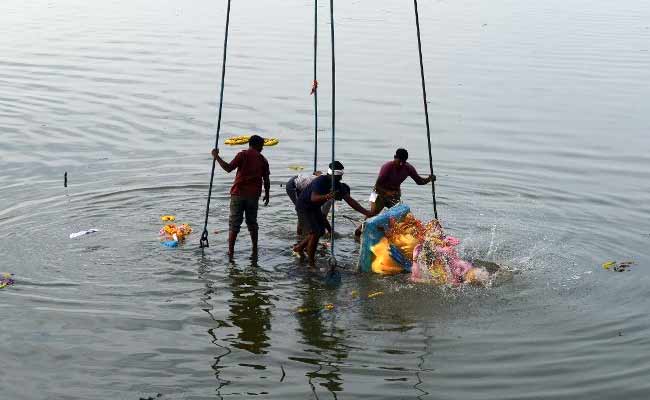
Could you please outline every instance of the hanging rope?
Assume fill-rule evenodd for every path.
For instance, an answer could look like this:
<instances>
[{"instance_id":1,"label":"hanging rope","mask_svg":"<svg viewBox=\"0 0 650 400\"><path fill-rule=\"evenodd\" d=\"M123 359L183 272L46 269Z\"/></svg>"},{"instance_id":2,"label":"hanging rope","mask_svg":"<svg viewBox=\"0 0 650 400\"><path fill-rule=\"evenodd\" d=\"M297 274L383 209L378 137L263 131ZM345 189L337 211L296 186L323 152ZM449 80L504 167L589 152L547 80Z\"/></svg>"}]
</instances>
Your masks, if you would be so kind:
<instances>
[{"instance_id":1,"label":"hanging rope","mask_svg":"<svg viewBox=\"0 0 650 400\"><path fill-rule=\"evenodd\" d=\"M224 45L223 49L222 72L221 77L220 98L218 114L217 126L215 142L215 149L218 149L222 115L226 66L227 52L227 47L229 27L229 21L231 5L231 0L228 0L227 5L225 32ZM209 247L208 238L208 232L207 228L209 215L211 195L216 163L216 159L213 158L207 203L206 208L204 228L200 241L200 248L204 248Z\"/></svg>"},{"instance_id":2,"label":"hanging rope","mask_svg":"<svg viewBox=\"0 0 650 400\"><path fill-rule=\"evenodd\" d=\"M313 172L315 173L317 169L318 141L318 99L317 90L318 86L317 75L317 42L318 26L317 28L318 20L318 1L316 0L314 2L314 46L313 79L313 83L311 93L314 97L314 159Z\"/></svg>"},{"instance_id":3,"label":"hanging rope","mask_svg":"<svg viewBox=\"0 0 650 400\"><path fill-rule=\"evenodd\" d=\"M419 56L422 86L424 109L425 113L427 134L429 157L430 174L433 176L433 164L431 140L427 100L425 79L424 72L422 51L420 29L418 7L417 0L414 0L415 20L416 20L417 36ZM434 217L438 219L435 190L435 182L432 180L431 184L434 213Z\"/></svg>"},{"instance_id":4,"label":"hanging rope","mask_svg":"<svg viewBox=\"0 0 650 400\"><path fill-rule=\"evenodd\" d=\"M332 136L331 141L331 159L333 164L335 160L335 80L335 52L334 19L334 1L330 0L330 22L331 44L331 59L332 91L331 96L332 100L331 121ZM330 259L331 267L330 271L332 274L336 267L335 242L335 201L334 199L331 209L331 261ZM332 190L335 190L335 173L331 175L332 182ZM332 169L334 169L334 165L332 165Z\"/></svg>"}]
</instances>

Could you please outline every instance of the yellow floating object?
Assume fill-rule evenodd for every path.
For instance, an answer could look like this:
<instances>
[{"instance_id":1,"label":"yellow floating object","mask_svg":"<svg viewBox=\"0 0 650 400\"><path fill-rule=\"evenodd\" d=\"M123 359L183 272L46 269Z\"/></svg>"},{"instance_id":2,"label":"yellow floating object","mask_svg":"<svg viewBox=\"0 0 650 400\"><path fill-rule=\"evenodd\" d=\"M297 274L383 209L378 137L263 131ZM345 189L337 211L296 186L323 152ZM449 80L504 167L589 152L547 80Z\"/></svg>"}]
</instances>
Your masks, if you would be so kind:
<instances>
[{"instance_id":1,"label":"yellow floating object","mask_svg":"<svg viewBox=\"0 0 650 400\"><path fill-rule=\"evenodd\" d=\"M356 298L358 297L358 291L354 290L350 293L351 297Z\"/></svg>"},{"instance_id":2,"label":"yellow floating object","mask_svg":"<svg viewBox=\"0 0 650 400\"><path fill-rule=\"evenodd\" d=\"M290 165L289 164L288 169L295 171L300 171L304 170L304 168L303 166L295 165Z\"/></svg>"},{"instance_id":3,"label":"yellow floating object","mask_svg":"<svg viewBox=\"0 0 650 400\"><path fill-rule=\"evenodd\" d=\"M161 231L161 235L165 235L169 237L176 235L175 240L179 240L182 241L188 235L192 232L192 228L187 224L183 224L177 226L173 224L168 224L163 227Z\"/></svg>"},{"instance_id":4,"label":"yellow floating object","mask_svg":"<svg viewBox=\"0 0 650 400\"><path fill-rule=\"evenodd\" d=\"M230 145L240 145L248 143L250 136L242 135L244 136L236 136L228 138L224 141L225 144Z\"/></svg>"},{"instance_id":5,"label":"yellow floating object","mask_svg":"<svg viewBox=\"0 0 650 400\"><path fill-rule=\"evenodd\" d=\"M609 269L617 264L616 263L615 261L608 261L604 263L603 262L602 267L605 269Z\"/></svg>"},{"instance_id":6,"label":"yellow floating object","mask_svg":"<svg viewBox=\"0 0 650 400\"><path fill-rule=\"evenodd\" d=\"M297 308L296 312L299 313L305 313L309 311L309 309L302 307L298 307L300 308Z\"/></svg>"},{"instance_id":7,"label":"yellow floating object","mask_svg":"<svg viewBox=\"0 0 650 400\"><path fill-rule=\"evenodd\" d=\"M325 311L326 310L331 310L335 308L334 304L330 303L329 303L324 306Z\"/></svg>"},{"instance_id":8,"label":"yellow floating object","mask_svg":"<svg viewBox=\"0 0 650 400\"><path fill-rule=\"evenodd\" d=\"M394 260L390 253L390 244L387 238L383 237L376 245L371 247L371 251L375 256L371 266L373 272L380 274L385 274L389 275L403 273L404 268Z\"/></svg>"},{"instance_id":9,"label":"yellow floating object","mask_svg":"<svg viewBox=\"0 0 650 400\"><path fill-rule=\"evenodd\" d=\"M240 145L247 144L250 139L250 135L242 135L240 136L234 136L226 139L224 142L227 145ZM275 138L264 138L264 146L274 146L279 143L279 139Z\"/></svg>"},{"instance_id":10,"label":"yellow floating object","mask_svg":"<svg viewBox=\"0 0 650 400\"><path fill-rule=\"evenodd\" d=\"M379 292L375 292L368 295L368 298L372 298L380 296L384 294L384 292L382 291L377 291Z\"/></svg>"},{"instance_id":11,"label":"yellow floating object","mask_svg":"<svg viewBox=\"0 0 650 400\"><path fill-rule=\"evenodd\" d=\"M175 221L175 216L171 215L163 215L165 216L161 216L161 220L164 221Z\"/></svg>"}]
</instances>

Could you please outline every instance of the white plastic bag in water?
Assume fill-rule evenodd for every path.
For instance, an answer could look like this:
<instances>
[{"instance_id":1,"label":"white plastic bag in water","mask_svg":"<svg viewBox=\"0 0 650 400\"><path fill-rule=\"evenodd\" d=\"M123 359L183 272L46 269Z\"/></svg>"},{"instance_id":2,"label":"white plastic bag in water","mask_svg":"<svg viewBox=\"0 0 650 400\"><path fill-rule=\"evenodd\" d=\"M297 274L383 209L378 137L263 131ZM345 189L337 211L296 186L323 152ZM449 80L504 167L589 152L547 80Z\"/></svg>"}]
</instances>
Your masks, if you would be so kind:
<instances>
[{"instance_id":1,"label":"white plastic bag in water","mask_svg":"<svg viewBox=\"0 0 650 400\"><path fill-rule=\"evenodd\" d=\"M68 238L72 239L86 235L97 232L99 231L96 229L87 229L89 230L79 231L81 232L71 233Z\"/></svg>"}]
</instances>

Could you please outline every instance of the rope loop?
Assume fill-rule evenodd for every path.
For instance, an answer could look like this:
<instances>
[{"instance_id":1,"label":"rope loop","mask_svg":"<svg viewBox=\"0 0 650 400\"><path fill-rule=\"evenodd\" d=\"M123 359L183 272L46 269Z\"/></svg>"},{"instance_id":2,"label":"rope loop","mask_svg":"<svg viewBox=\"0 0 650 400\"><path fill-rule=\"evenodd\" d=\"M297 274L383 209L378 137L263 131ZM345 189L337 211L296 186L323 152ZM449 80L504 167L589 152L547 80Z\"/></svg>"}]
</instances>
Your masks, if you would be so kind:
<instances>
[{"instance_id":1,"label":"rope loop","mask_svg":"<svg viewBox=\"0 0 650 400\"><path fill-rule=\"evenodd\" d=\"M205 248L209 247L208 237L208 233L207 229L204 229L200 241L200 248Z\"/></svg>"}]
</instances>

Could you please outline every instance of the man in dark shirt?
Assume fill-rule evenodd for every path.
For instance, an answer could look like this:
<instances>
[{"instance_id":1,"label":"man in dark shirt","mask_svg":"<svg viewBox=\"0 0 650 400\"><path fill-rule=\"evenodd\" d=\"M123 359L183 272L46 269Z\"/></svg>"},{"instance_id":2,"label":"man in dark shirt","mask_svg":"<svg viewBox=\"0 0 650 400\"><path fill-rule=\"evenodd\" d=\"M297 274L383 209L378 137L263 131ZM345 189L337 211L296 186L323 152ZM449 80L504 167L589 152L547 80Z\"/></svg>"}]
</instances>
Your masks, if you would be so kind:
<instances>
[{"instance_id":1,"label":"man in dark shirt","mask_svg":"<svg viewBox=\"0 0 650 400\"><path fill-rule=\"evenodd\" d=\"M315 267L315 253L318 242L320 238L325 232L327 222L321 210L322 205L331 199L340 200L344 200L355 210L367 216L372 214L350 196L350 190L349 186L341 182L344 167L341 162L336 161L330 164L327 175L320 176L313 180L307 188L302 191L296 202L296 209L305 225L305 229L308 233L307 237L295 246L293 250L302 255L307 250L308 262L311 267ZM332 188L332 176L334 176L334 188Z\"/></svg>"},{"instance_id":2,"label":"man in dark shirt","mask_svg":"<svg viewBox=\"0 0 650 400\"><path fill-rule=\"evenodd\" d=\"M219 149L213 149L212 154L221 167L229 173L237 168L236 176L230 191L231 198L230 203L228 254L231 261L234 256L234 246L244 218L250 234L252 243L252 255L256 257L258 249L258 233L257 214L262 185L264 186L265 194L263 198L264 206L268 205L269 200L270 182L269 177L270 173L268 161L261 153L263 149L264 139L256 134L249 138L249 148L238 153L230 163L225 162L219 155Z\"/></svg>"},{"instance_id":3,"label":"man in dark shirt","mask_svg":"<svg viewBox=\"0 0 650 400\"><path fill-rule=\"evenodd\" d=\"M322 175L322 171L316 171L311 175L301 174L291 177L285 186L287 194L295 207L301 192L309 186L313 180ZM296 233L298 238L303 238L305 233L303 227L304 223L302 220L302 215L296 211L298 219ZM327 219L331 202L322 206L321 209L325 217L325 228L329 235L331 233L331 227Z\"/></svg>"}]
</instances>

